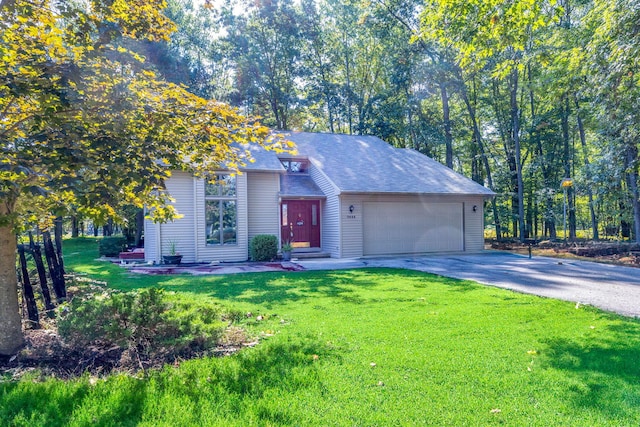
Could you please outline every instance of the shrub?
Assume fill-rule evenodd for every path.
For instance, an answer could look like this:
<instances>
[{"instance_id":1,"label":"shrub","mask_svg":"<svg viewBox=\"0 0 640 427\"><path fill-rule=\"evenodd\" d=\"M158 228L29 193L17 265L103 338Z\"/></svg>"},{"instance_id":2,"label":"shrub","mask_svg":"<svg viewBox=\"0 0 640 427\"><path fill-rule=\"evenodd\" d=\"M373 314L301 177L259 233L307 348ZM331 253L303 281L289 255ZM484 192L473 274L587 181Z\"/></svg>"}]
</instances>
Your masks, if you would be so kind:
<instances>
[{"instance_id":1,"label":"shrub","mask_svg":"<svg viewBox=\"0 0 640 427\"><path fill-rule=\"evenodd\" d=\"M228 326L230 317L222 306L181 300L158 289L151 288L143 290L126 293L102 289L97 293L83 297L76 297L60 309L61 315L58 321L58 330L61 337L70 345L77 348L92 346L107 348L117 347L123 350L133 350L140 355L179 355L214 348L223 336Z\"/></svg>"},{"instance_id":2,"label":"shrub","mask_svg":"<svg viewBox=\"0 0 640 427\"><path fill-rule=\"evenodd\" d=\"M124 251L126 248L127 242L125 237L120 236L116 237L105 237L99 241L99 255L104 256L111 257L118 256L120 252Z\"/></svg>"},{"instance_id":3,"label":"shrub","mask_svg":"<svg viewBox=\"0 0 640 427\"><path fill-rule=\"evenodd\" d=\"M257 235L251 240L250 247L250 256L253 261L270 261L276 258L278 249L277 244L277 237L273 235Z\"/></svg>"}]
</instances>

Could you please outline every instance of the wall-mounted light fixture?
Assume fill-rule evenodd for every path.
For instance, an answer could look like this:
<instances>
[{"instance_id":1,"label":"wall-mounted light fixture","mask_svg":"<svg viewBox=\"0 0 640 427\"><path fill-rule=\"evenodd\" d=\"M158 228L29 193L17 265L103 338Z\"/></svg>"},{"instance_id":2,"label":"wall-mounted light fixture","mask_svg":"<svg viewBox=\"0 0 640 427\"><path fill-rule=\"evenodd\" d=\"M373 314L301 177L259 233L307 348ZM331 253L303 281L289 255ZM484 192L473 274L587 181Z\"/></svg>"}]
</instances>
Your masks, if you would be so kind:
<instances>
[{"instance_id":1,"label":"wall-mounted light fixture","mask_svg":"<svg viewBox=\"0 0 640 427\"><path fill-rule=\"evenodd\" d=\"M353 213L355 208L354 205L350 205L349 208L349 212L352 213Z\"/></svg>"},{"instance_id":2,"label":"wall-mounted light fixture","mask_svg":"<svg viewBox=\"0 0 640 427\"><path fill-rule=\"evenodd\" d=\"M474 205L472 209L474 213L475 212L477 211L477 205Z\"/></svg>"}]
</instances>

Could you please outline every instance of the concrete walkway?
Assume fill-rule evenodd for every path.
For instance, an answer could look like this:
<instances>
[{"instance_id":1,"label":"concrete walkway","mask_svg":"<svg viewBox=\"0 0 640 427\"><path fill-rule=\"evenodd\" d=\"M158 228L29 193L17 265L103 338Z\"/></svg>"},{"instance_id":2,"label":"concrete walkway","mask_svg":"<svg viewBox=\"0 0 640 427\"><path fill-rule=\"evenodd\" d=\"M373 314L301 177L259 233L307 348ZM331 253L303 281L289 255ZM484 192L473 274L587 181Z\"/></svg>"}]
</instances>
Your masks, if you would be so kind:
<instances>
[{"instance_id":1,"label":"concrete walkway","mask_svg":"<svg viewBox=\"0 0 640 427\"><path fill-rule=\"evenodd\" d=\"M541 296L591 305L627 316L640 317L640 269L599 263L543 257L534 257L530 260L527 256L497 251L486 251L479 254L437 255L432 256L352 259L321 259L299 260L294 262L308 270L344 269L349 268L378 267L401 268L432 273L448 277L471 280L485 284Z\"/></svg>"}]
</instances>

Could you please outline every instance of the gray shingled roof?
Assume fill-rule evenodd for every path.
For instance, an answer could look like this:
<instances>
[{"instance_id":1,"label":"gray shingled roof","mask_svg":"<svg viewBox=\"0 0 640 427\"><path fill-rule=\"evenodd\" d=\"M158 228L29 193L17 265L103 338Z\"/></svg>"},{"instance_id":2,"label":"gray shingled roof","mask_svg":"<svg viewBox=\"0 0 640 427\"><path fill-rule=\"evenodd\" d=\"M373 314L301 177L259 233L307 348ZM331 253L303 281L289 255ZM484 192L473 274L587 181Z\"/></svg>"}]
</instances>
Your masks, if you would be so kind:
<instances>
[{"instance_id":1,"label":"gray shingled roof","mask_svg":"<svg viewBox=\"0 0 640 427\"><path fill-rule=\"evenodd\" d=\"M281 187L280 195L284 197L304 197L325 198L325 195L309 175L303 174L284 174L280 176L280 189Z\"/></svg>"},{"instance_id":2,"label":"gray shingled roof","mask_svg":"<svg viewBox=\"0 0 640 427\"><path fill-rule=\"evenodd\" d=\"M329 178L342 192L353 193L368 193L450 194L448 193L490 196L495 195L492 191L457 173L438 162L414 150L395 148L379 138L371 136L292 132L285 137L294 142L301 157L305 156Z\"/></svg>"},{"instance_id":3,"label":"gray shingled roof","mask_svg":"<svg viewBox=\"0 0 640 427\"><path fill-rule=\"evenodd\" d=\"M251 171L263 171L282 172L286 171L274 151L269 151L262 147L256 144L251 144L241 147L244 149L248 149L254 161L255 162L246 162L246 166L241 167L242 170Z\"/></svg>"}]
</instances>

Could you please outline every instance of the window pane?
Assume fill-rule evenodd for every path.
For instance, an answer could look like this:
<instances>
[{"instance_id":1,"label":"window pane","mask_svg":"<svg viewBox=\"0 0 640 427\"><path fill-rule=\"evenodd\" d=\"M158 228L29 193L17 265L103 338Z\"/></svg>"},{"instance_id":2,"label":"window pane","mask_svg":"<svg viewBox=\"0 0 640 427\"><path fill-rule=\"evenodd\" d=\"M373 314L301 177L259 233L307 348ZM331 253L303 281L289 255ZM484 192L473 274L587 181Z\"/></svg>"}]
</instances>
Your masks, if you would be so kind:
<instances>
[{"instance_id":1,"label":"window pane","mask_svg":"<svg viewBox=\"0 0 640 427\"><path fill-rule=\"evenodd\" d=\"M206 201L205 204L206 232L206 240L207 244L221 244L220 227L220 201Z\"/></svg>"},{"instance_id":2,"label":"window pane","mask_svg":"<svg viewBox=\"0 0 640 427\"><path fill-rule=\"evenodd\" d=\"M226 244L236 243L237 228L236 211L236 201L223 201L223 243Z\"/></svg>"},{"instance_id":3,"label":"window pane","mask_svg":"<svg viewBox=\"0 0 640 427\"><path fill-rule=\"evenodd\" d=\"M288 225L288 205L285 203L283 203L282 206L282 224L284 225Z\"/></svg>"},{"instance_id":4,"label":"window pane","mask_svg":"<svg viewBox=\"0 0 640 427\"><path fill-rule=\"evenodd\" d=\"M290 173L306 173L308 169L308 162L305 160L280 160L285 169Z\"/></svg>"},{"instance_id":5,"label":"window pane","mask_svg":"<svg viewBox=\"0 0 640 427\"><path fill-rule=\"evenodd\" d=\"M313 204L312 207L312 226L317 226L317 205Z\"/></svg>"},{"instance_id":6,"label":"window pane","mask_svg":"<svg viewBox=\"0 0 640 427\"><path fill-rule=\"evenodd\" d=\"M205 185L205 196L219 196L220 194L220 187L218 184L214 183L206 182Z\"/></svg>"},{"instance_id":7,"label":"window pane","mask_svg":"<svg viewBox=\"0 0 640 427\"><path fill-rule=\"evenodd\" d=\"M225 175L220 177L220 181L221 193L222 196L236 196L236 177L229 175Z\"/></svg>"},{"instance_id":8,"label":"window pane","mask_svg":"<svg viewBox=\"0 0 640 427\"><path fill-rule=\"evenodd\" d=\"M229 175L219 175L216 182L212 183L208 182L205 183L205 196L235 196L236 192L236 177Z\"/></svg>"}]
</instances>

